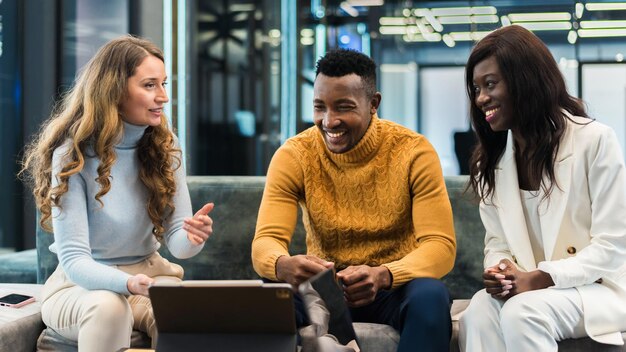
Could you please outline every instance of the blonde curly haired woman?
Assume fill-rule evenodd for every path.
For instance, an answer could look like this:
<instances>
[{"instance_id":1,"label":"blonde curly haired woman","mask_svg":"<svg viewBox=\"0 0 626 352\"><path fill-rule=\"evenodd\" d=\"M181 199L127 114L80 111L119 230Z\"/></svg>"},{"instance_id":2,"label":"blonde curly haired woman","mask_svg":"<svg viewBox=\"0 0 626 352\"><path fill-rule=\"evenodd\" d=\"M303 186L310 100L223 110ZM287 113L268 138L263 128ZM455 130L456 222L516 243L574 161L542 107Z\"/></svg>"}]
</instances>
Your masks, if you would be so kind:
<instances>
[{"instance_id":1,"label":"blonde curly haired woman","mask_svg":"<svg viewBox=\"0 0 626 352\"><path fill-rule=\"evenodd\" d=\"M165 88L166 76L162 51L151 42L133 36L125 36L110 41L101 48L79 74L72 89L65 95L37 137L27 148L21 174L32 184L37 206L41 214L41 226L54 232L54 243L50 249L57 254L60 264L45 284L42 300L42 319L47 326L62 336L77 342L80 351L115 351L129 346L132 329L144 330L155 342L156 331L148 294L148 287L157 280L181 280L183 268L162 258L157 252L161 242L166 244L173 255L179 258L189 258L199 253L212 232L212 220L208 215L214 204L208 203L193 216L179 148L162 110L168 99Z\"/></svg>"}]
</instances>

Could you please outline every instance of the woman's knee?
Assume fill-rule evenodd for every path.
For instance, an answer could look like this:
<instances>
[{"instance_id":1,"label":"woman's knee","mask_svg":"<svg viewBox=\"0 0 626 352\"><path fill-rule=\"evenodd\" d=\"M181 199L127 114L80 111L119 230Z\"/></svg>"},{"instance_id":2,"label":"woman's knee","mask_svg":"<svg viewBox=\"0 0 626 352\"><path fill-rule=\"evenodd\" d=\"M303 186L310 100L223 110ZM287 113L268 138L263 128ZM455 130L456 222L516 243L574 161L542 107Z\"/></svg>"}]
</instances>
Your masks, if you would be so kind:
<instances>
[{"instance_id":1,"label":"woman's knee","mask_svg":"<svg viewBox=\"0 0 626 352\"><path fill-rule=\"evenodd\" d=\"M96 324L108 325L112 328L118 328L123 329L128 328L132 329L133 319L132 311L126 298L122 295L110 291L102 290L92 291L84 298L88 305L83 318L83 323L88 322L92 322Z\"/></svg>"},{"instance_id":2,"label":"woman's knee","mask_svg":"<svg viewBox=\"0 0 626 352\"><path fill-rule=\"evenodd\" d=\"M484 289L477 292L472 298L467 308L464 310L459 319L459 323L461 328L469 327L483 329L493 329L495 325L499 325L498 308L498 304Z\"/></svg>"},{"instance_id":3,"label":"woman's knee","mask_svg":"<svg viewBox=\"0 0 626 352\"><path fill-rule=\"evenodd\" d=\"M525 334L530 329L546 329L550 330L550 323L544 309L538 302L523 295L518 295L509 299L502 308L500 316L500 324L502 327L503 334L510 336L521 334Z\"/></svg>"}]
</instances>

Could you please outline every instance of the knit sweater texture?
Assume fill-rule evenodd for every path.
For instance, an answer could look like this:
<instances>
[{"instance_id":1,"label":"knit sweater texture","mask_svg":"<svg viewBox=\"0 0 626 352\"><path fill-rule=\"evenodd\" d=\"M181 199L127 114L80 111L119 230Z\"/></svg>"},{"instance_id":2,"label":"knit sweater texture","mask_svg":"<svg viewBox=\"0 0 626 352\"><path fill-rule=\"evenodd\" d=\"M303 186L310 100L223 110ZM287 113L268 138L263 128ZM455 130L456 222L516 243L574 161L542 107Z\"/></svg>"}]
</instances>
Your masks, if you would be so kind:
<instances>
[{"instance_id":1,"label":"knit sweater texture","mask_svg":"<svg viewBox=\"0 0 626 352\"><path fill-rule=\"evenodd\" d=\"M99 160L88 146L85 155L85 163L83 169L69 178L67 193L62 195L59 207L52 207L52 221L55 242L50 246L51 251L55 252L63 269L71 281L84 288L92 290L103 289L128 295L127 282L130 275L115 268L115 265L135 264L151 256L161 246L152 233L154 227L147 212L148 191L139 178L139 170L140 166L136 147L147 126L135 126L124 122L124 137L115 147L117 159L112 167L110 176L111 186L110 191L101 198L103 205L94 198L101 186L95 181ZM182 229L184 218L192 216L191 202L185 179L185 168L181 165L175 172L177 188L174 200L175 211L164 220L164 240L173 255L179 258L187 258L196 254L203 248L203 244L195 245L187 239L186 231ZM54 151L52 184L53 188L59 184L56 176L67 162L67 153L72 145L69 140Z\"/></svg>"},{"instance_id":2,"label":"knit sweater texture","mask_svg":"<svg viewBox=\"0 0 626 352\"><path fill-rule=\"evenodd\" d=\"M453 268L456 247L451 208L437 154L425 137L392 122L380 119L375 114L363 138L348 152L337 154L328 150L318 127L313 127L288 140L273 156L269 169L252 248L253 265L258 274L272 280L276 280L276 261L280 256L289 255L288 248L296 224L298 203L302 209L308 254L333 262L339 270L351 265L387 266L393 276L393 289L417 277L441 278Z\"/></svg>"}]
</instances>

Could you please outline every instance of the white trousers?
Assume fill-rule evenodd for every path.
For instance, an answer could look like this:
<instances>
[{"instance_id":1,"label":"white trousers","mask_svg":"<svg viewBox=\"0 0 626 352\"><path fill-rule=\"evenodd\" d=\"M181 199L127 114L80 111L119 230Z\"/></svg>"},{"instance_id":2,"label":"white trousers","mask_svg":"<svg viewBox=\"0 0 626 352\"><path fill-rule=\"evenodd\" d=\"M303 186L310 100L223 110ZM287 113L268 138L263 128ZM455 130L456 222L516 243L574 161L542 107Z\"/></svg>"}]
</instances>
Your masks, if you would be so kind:
<instances>
[{"instance_id":1,"label":"white trousers","mask_svg":"<svg viewBox=\"0 0 626 352\"><path fill-rule=\"evenodd\" d=\"M521 352L558 351L557 341L569 338L579 338L587 335L584 328L582 301L576 288L560 289L549 288L519 294L506 301L494 299L483 289L475 294L466 310L460 318L459 337L459 345L461 352L485 352L494 351Z\"/></svg>"},{"instance_id":2,"label":"white trousers","mask_svg":"<svg viewBox=\"0 0 626 352\"><path fill-rule=\"evenodd\" d=\"M136 295L125 296L108 290L88 290L71 282L59 264L55 271L45 283L42 298L42 319L46 326L66 338L77 342L79 351L92 352L110 352L129 347L133 328L147 333L152 339L153 349L156 343L157 332L150 300L148 297ZM183 278L183 270L181 266L169 262L156 253L143 261L135 264L116 266L120 270L133 275L142 273L159 281L173 280L178 281Z\"/></svg>"}]
</instances>

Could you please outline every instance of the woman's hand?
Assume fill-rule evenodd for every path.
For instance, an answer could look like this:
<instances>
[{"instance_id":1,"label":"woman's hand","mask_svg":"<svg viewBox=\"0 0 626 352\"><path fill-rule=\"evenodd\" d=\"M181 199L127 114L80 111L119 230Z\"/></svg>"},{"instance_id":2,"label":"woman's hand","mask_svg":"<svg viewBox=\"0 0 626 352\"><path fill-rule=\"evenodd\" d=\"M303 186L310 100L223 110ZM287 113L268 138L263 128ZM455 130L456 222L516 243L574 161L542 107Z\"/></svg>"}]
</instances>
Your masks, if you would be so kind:
<instances>
[{"instance_id":1,"label":"woman's hand","mask_svg":"<svg viewBox=\"0 0 626 352\"><path fill-rule=\"evenodd\" d=\"M137 274L130 277L127 282L127 288L130 293L134 295L142 295L148 297L148 290L155 280L143 274Z\"/></svg>"},{"instance_id":2,"label":"woman's hand","mask_svg":"<svg viewBox=\"0 0 626 352\"><path fill-rule=\"evenodd\" d=\"M507 259L502 259L498 265L487 269L483 275L484 282L487 288L487 292L491 294L494 298L506 300L518 294L529 291L542 289L555 285L549 274L539 270L535 270L528 272L519 270L512 262ZM489 283L490 287L487 287L487 283Z\"/></svg>"},{"instance_id":3,"label":"woman's hand","mask_svg":"<svg viewBox=\"0 0 626 352\"><path fill-rule=\"evenodd\" d=\"M187 231L187 237L189 241L196 245L199 245L205 242L211 235L213 231L212 228L213 220L207 215L214 209L214 203L207 203L199 210L195 214L192 218L186 218L184 221L183 229Z\"/></svg>"},{"instance_id":4,"label":"woman's hand","mask_svg":"<svg viewBox=\"0 0 626 352\"><path fill-rule=\"evenodd\" d=\"M492 297L496 299L508 299L507 295L508 296L513 287L513 281L511 276L507 277L503 271L506 267L506 264L502 261L498 264L493 266L486 269L483 274L483 283L486 289L487 293L491 294Z\"/></svg>"}]
</instances>

